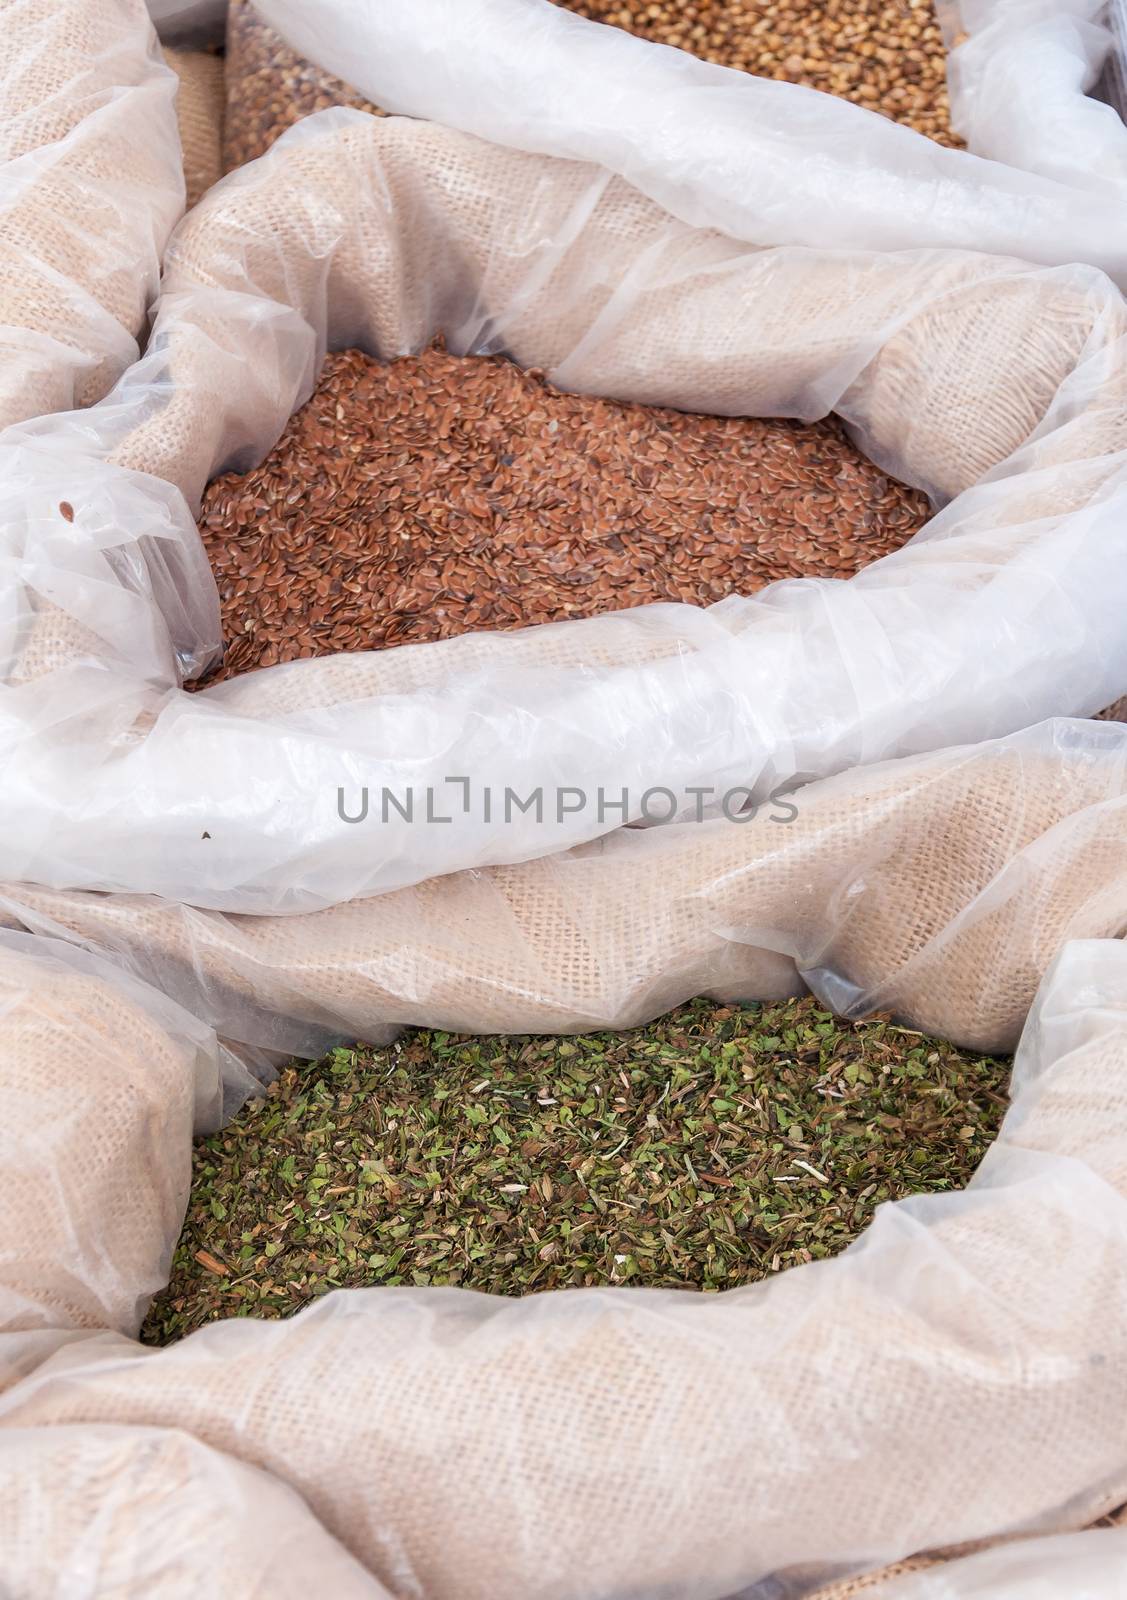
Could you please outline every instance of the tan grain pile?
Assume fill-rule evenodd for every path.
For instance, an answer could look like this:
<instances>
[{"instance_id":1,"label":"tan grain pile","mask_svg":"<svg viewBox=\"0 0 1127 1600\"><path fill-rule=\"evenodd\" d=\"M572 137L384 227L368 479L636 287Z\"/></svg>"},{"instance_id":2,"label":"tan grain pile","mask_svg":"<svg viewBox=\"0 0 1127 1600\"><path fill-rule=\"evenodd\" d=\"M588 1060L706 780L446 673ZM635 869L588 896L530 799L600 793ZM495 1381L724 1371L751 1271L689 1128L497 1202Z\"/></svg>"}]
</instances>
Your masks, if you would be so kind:
<instances>
[{"instance_id":1,"label":"tan grain pile","mask_svg":"<svg viewBox=\"0 0 1127 1600\"><path fill-rule=\"evenodd\" d=\"M804 575L845 577L907 540L928 517L926 497L887 477L853 448L838 424L712 417L566 394L502 359L458 358L436 347L416 357L384 365L355 350L328 357L316 392L257 470L215 480L205 498L200 528L219 584L228 649L224 675L300 657L443 638L473 630L510 628L663 601L709 604L731 593L749 593L772 579Z\"/></svg>"},{"instance_id":2,"label":"tan grain pile","mask_svg":"<svg viewBox=\"0 0 1127 1600\"><path fill-rule=\"evenodd\" d=\"M787 0L782 5L752 0L567 0L567 9L648 39L685 49L702 58L761 76L801 84L848 99L904 123L948 146L961 143L950 131L943 42L930 0Z\"/></svg>"},{"instance_id":3,"label":"tan grain pile","mask_svg":"<svg viewBox=\"0 0 1127 1600\"><path fill-rule=\"evenodd\" d=\"M223 168L227 172L262 155L287 128L312 113L336 106L349 106L377 114L383 114L343 80L318 68L287 45L254 11L249 0L229 0L226 40L226 72L227 98L223 137Z\"/></svg>"},{"instance_id":4,"label":"tan grain pile","mask_svg":"<svg viewBox=\"0 0 1127 1600\"><path fill-rule=\"evenodd\" d=\"M946 145L961 143L950 131L943 42L929 0L788 0L784 5L752 0L569 0L566 9L651 40L683 48L704 59L765 77L803 84L847 99L906 124ZM315 111L341 104L380 113L351 86L314 66L292 49L258 17L249 0L231 0L227 36L227 113L224 146L225 171L261 155L286 128Z\"/></svg>"}]
</instances>

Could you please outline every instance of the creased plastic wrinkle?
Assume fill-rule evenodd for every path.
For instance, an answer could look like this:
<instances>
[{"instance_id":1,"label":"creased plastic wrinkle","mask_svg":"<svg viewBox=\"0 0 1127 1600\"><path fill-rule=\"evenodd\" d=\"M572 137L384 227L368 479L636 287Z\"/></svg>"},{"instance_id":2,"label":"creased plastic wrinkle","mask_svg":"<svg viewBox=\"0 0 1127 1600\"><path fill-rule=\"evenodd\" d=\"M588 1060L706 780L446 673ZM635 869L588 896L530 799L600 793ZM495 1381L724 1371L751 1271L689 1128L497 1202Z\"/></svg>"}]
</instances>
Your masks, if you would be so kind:
<instances>
[{"instance_id":1,"label":"creased plastic wrinkle","mask_svg":"<svg viewBox=\"0 0 1127 1600\"><path fill-rule=\"evenodd\" d=\"M699 994L726 1000L771 1000L812 989L839 1014L889 1010L912 1026L984 1051L1013 1049L1042 974L1067 940L1127 932L1127 725L1062 719L1001 740L854 769L767 804L751 817L618 831L607 838L519 865L462 871L398 891L294 917L230 915L153 898L0 884L0 922L100 950L204 1020L232 1045L315 1057L340 1039L386 1043L408 1023L465 1032L546 1033L636 1026Z\"/></svg>"},{"instance_id":2,"label":"creased plastic wrinkle","mask_svg":"<svg viewBox=\"0 0 1127 1600\"><path fill-rule=\"evenodd\" d=\"M1079 192L1092 191L1119 205L1127 198L1127 133L1117 110L1094 94L1113 43L1106 0L939 0L938 9L950 51L947 70L953 126L975 154L1059 181Z\"/></svg>"},{"instance_id":3,"label":"creased plastic wrinkle","mask_svg":"<svg viewBox=\"0 0 1127 1600\"><path fill-rule=\"evenodd\" d=\"M1106 271L1127 281L1127 225L1116 198L951 151L806 91L736 77L526 0L417 0L413 6L261 3L294 42L405 118L322 113L210 192L170 239L146 354L129 366L163 238L181 203L171 92L140 3L16 4L4 14L16 66L0 75L0 218L23 275L3 269L0 444L0 1590L18 1595L308 1593L438 1600L775 1600L924 1549L1016 1536L954 1564L879 1580L900 1600L955 1594L1093 1593L1120 1555L1119 1530L1078 1531L1127 1499L1127 1098L1127 728L1085 720L1127 692L1127 312ZM879 1007L984 1051L1019 1047L1003 1130L967 1191L887 1205L845 1254L721 1296L599 1289L510 1300L450 1289L341 1291L286 1322L221 1321L162 1351L136 1342L148 1300L164 1284L188 1199L192 1133L217 1128L283 1054L315 1054L336 1036L388 1039L405 1023L515 1032L632 1025L696 994L767 1000L807 989L847 1016ZM574 391L731 415L841 416L863 450L932 497L937 514L909 546L846 582L787 582L707 609L659 605L578 623L293 664L187 693L220 651L218 598L192 517L211 475L260 461L312 389L325 350L357 345L389 361L439 336L459 355L504 354ZM1103 48L1078 7L1073 38ZM96 229L73 202L98 193Z\"/></svg>"},{"instance_id":4,"label":"creased plastic wrinkle","mask_svg":"<svg viewBox=\"0 0 1127 1600\"><path fill-rule=\"evenodd\" d=\"M1121 1592L1127 1549L1127 1527L1115 1526L1000 1544L908 1571L892 1572L853 1592L867 1600L978 1600L1054 1600L1066 1594L1070 1600L1107 1600ZM825 1591L826 1600L839 1600L832 1588ZM846 1600L848 1589L837 1585L841 1600Z\"/></svg>"},{"instance_id":5,"label":"creased plastic wrinkle","mask_svg":"<svg viewBox=\"0 0 1127 1600\"><path fill-rule=\"evenodd\" d=\"M304 56L356 86L370 101L392 112L434 120L517 149L596 162L614 171L684 220L759 244L895 250L925 245L1000 253L1048 264L1090 261L1127 287L1127 195L1106 186L1093 195L1089 172L1122 146L1123 132L1083 100L1079 87L1108 46L1098 0L960 0L970 26L997 22L1003 67L984 81L975 126L1014 127L1018 137L989 144L978 154L945 148L873 111L805 87L747 75L580 17L543 0L254 0L256 11ZM953 13L959 0L940 0L940 12Z\"/></svg>"},{"instance_id":6,"label":"creased plastic wrinkle","mask_svg":"<svg viewBox=\"0 0 1127 1600\"><path fill-rule=\"evenodd\" d=\"M664 789L678 818L727 815L790 784L872 761L1005 734L1050 715L1091 715L1127 690L1124 593L1127 319L1119 293L1091 267L1039 268L975 253L758 248L680 221L608 170L507 149L430 124L336 110L312 118L206 196L172 238L149 351L99 405L10 428L0 439L14 511L4 525L9 577L0 625L0 750L6 791L0 874L53 887L130 891L240 914L309 911L469 868L525 862L650 818L642 797ZM190 696L177 685L216 649L216 597L189 513L214 471L259 460L310 390L325 348L358 344L389 360L441 333L459 353L504 352L571 389L713 412L814 417L835 408L873 458L931 492L941 510L909 547L848 581L794 580L705 609L669 604L521 632L286 665ZM455 826L427 822L461 804Z\"/></svg>"},{"instance_id":7,"label":"creased plastic wrinkle","mask_svg":"<svg viewBox=\"0 0 1127 1600\"><path fill-rule=\"evenodd\" d=\"M0 1075L7 1112L0 1136L0 1473L3 1576L42 1573L44 1519L61 1561L77 1544L98 1572L150 1572L155 1530L172 1523L151 1594L183 1594L230 1536L220 1515L215 1542L187 1537L223 1489L251 1514L240 1572L270 1561L268 1533L280 1515L296 1572L322 1559L346 1592L490 1600L660 1595L675 1600L808 1591L820 1576L894 1560L916 1550L1015 1533L1050 1537L1058 1571L1064 1536L1127 1498L1127 1449L1119 1422L1127 1395L1127 947L1111 939L1068 943L1045 980L1017 1055L1010 1106L996 1142L966 1191L885 1204L860 1241L841 1255L723 1295L592 1289L508 1299L452 1289L338 1291L285 1322L217 1322L160 1351L136 1345L137 1307L170 1252L182 1218L194 1104L216 1079L216 1047L167 1000L50 941L3 934L0 938ZM1082 1577L1107 1545L1086 1534L1071 1550ZM1003 1574L1023 1562L1019 1546L980 1559ZM1040 1547L1024 1545L1026 1574Z\"/></svg>"}]
</instances>

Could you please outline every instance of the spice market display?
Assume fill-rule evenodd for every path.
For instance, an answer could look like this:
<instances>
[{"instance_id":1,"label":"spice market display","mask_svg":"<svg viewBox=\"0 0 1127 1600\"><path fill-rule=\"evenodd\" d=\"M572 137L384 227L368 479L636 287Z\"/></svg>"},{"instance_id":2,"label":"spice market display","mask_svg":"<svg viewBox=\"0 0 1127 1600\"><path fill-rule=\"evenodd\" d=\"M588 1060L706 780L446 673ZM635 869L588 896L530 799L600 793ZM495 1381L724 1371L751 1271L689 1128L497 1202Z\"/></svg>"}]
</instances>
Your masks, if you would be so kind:
<instances>
[{"instance_id":1,"label":"spice market display","mask_svg":"<svg viewBox=\"0 0 1127 1600\"><path fill-rule=\"evenodd\" d=\"M413 0L10 0L0 37L0 495L5 604L0 609L0 1479L0 1592L15 1597L349 1594L407 1600L756 1600L1116 1594L1127 1544L1127 1454L1117 1422L1127 1370L1127 578L1127 132L1120 118L1127 19L1113 3L891 0Z\"/></svg>"}]
</instances>

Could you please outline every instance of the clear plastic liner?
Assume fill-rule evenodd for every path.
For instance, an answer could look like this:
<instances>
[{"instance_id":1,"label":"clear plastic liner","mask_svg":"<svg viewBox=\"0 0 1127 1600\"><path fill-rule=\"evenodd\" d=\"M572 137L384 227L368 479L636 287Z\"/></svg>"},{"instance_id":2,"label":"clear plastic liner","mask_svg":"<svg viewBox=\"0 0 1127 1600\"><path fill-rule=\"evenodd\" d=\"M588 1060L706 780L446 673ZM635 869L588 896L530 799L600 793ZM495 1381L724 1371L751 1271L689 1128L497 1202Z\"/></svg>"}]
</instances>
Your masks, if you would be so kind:
<instances>
[{"instance_id":1,"label":"clear plastic liner","mask_svg":"<svg viewBox=\"0 0 1127 1600\"><path fill-rule=\"evenodd\" d=\"M446 1600L586 1600L590 1595L716 1600L739 1593L801 1592L831 1574L888 1563L916 1550L1012 1533L1047 1534L1085 1526L1127 1498L1127 1448L1119 1421L1127 1391L1127 949L1116 940L1068 944L1047 978L1015 1065L1013 1106L969 1190L884 1205L861 1240L842 1255L727 1294L579 1289L510 1300L451 1289L341 1291L286 1321L213 1323L165 1350L144 1350L119 1333L19 1328L0 1338L0 1354L15 1377L0 1398L0 1441L11 1428L174 1428L295 1488L324 1527L394 1594ZM188 1127L176 1110L103 1095L91 1099L83 1126L29 1109L40 1166L26 1161L24 1182L33 1200L110 1135L167 1162L186 1158ZM179 1219L140 1207L133 1226L152 1231L142 1262L170 1249ZM75 1243L101 1256L105 1216L92 1206ZM147 1041L124 1042L119 1069L127 1079L147 1060ZM47 1300L54 1251L41 1250ZM76 1037L88 1026L80 999Z\"/></svg>"},{"instance_id":2,"label":"clear plastic liner","mask_svg":"<svg viewBox=\"0 0 1127 1600\"><path fill-rule=\"evenodd\" d=\"M69 717L81 713L89 697L115 706L115 725L123 739L133 730L124 707L150 685L177 685L185 672L202 669L220 647L218 595L199 536L175 488L150 476L87 460L79 451L49 457L18 442L0 449L0 644L0 722L14 739L49 724L60 703Z\"/></svg>"},{"instance_id":3,"label":"clear plastic liner","mask_svg":"<svg viewBox=\"0 0 1127 1600\"><path fill-rule=\"evenodd\" d=\"M846 1582L818 1592L811 1600L1063 1600L1116 1600L1124 1591L1124 1573L1127 1569L1127 1526L1115 1526L1001 1543L933 1563L923 1562L907 1571L891 1569L886 1575Z\"/></svg>"},{"instance_id":4,"label":"clear plastic liner","mask_svg":"<svg viewBox=\"0 0 1127 1600\"><path fill-rule=\"evenodd\" d=\"M51 1595L57 1600L144 1595L146 1600L198 1600L202 1596L250 1600L308 1600L309 1594L326 1594L334 1600L386 1600L387 1592L327 1534L294 1492L260 1471L208 1448L179 1429L96 1427L0 1430L0 1583L11 1600Z\"/></svg>"},{"instance_id":5,"label":"clear plastic liner","mask_svg":"<svg viewBox=\"0 0 1127 1600\"><path fill-rule=\"evenodd\" d=\"M54 593L23 555L7 607L8 682L0 715L7 825L0 839L0 875L54 886L141 892L247 914L308 911L465 868L530 860L646 819L645 795L668 789L676 816L716 815L791 782L906 753L1004 734L1051 714L1092 714L1127 691L1124 603L1127 314L1117 291L1090 267L1045 270L970 253L761 250L677 221L608 171L505 150L443 128L337 110L312 118L207 196L174 237L149 352L99 407L9 429L0 443L27 482L90 476L44 515ZM458 353L507 353L571 389L718 412L815 417L835 408L877 461L950 502L913 543L849 581L791 581L707 609L667 605L520 632L288 665L190 696L168 686L170 669L193 672L216 650L216 596L187 509L217 469L259 460L309 391L325 347L358 344L389 360L441 333ZM86 566L113 529L114 555L66 596L67 566ZM129 619L150 594L165 620L146 630ZM348 824L365 792L385 823ZM58 609L82 630L68 659ZM118 574L128 593L115 608L100 587ZM451 826L419 820L459 807Z\"/></svg>"},{"instance_id":6,"label":"clear plastic liner","mask_svg":"<svg viewBox=\"0 0 1127 1600\"><path fill-rule=\"evenodd\" d=\"M183 210L184 188L174 102L176 79L161 60L143 0L8 0L0 29L0 425L98 400L138 355L137 338L157 286L161 255L171 229Z\"/></svg>"},{"instance_id":7,"label":"clear plastic liner","mask_svg":"<svg viewBox=\"0 0 1127 1600\"><path fill-rule=\"evenodd\" d=\"M1050 264L1086 260L1127 284L1127 201L1085 193L1065 183L942 146L877 114L817 91L727 69L574 15L546 0L412 0L410 5L355 0L255 0L255 9L302 55L353 84L370 100L388 110L440 122L521 150L598 162L694 226L711 226L754 243L890 250L930 246L988 251Z\"/></svg>"},{"instance_id":8,"label":"clear plastic liner","mask_svg":"<svg viewBox=\"0 0 1127 1600\"><path fill-rule=\"evenodd\" d=\"M1127 200L1127 131L1116 108L1091 97L1113 39L1105 23L1108 0L941 0L937 7L951 53L947 67L953 125L974 153L1057 180L1077 191L1095 191L1115 203Z\"/></svg>"},{"instance_id":9,"label":"clear plastic liner","mask_svg":"<svg viewBox=\"0 0 1127 1600\"><path fill-rule=\"evenodd\" d=\"M88 942L186 1006L231 1042L315 1057L341 1038L387 1043L404 1023L468 1032L545 1033L634 1026L702 993L727 1000L777 999L810 987L833 1009L848 1016L889 1009L914 1026L983 1050L1013 1049L1042 972L1067 939L1127 931L1127 726L1109 723L1057 721L1001 741L851 771L765 803L754 816L618 831L605 840L514 867L463 872L390 894L292 918L225 916L149 898L6 886L0 889L0 916L35 932Z\"/></svg>"},{"instance_id":10,"label":"clear plastic liner","mask_svg":"<svg viewBox=\"0 0 1127 1600\"><path fill-rule=\"evenodd\" d=\"M1127 1500L1127 953L1124 932L1127 729L1037 719L1097 710L1127 692L1127 318L1121 297L1093 266L1027 267L1076 253L1127 278L1127 208L951 152L808 91L741 78L524 0L418 0L410 7L262 4L298 47L394 108L435 112L495 138L336 111L310 121L204 199L173 240L149 349L100 404L11 426L0 437L0 877L0 1102L0 1589L196 1594L224 1588L455 1600L762 1600L940 1546L1013 1534L1061 1537ZM341 1291L286 1322L216 1322L163 1351L135 1341L184 1219L193 1129L212 1129L251 1088L268 1051L316 1050L336 1032L385 1037L404 1022L535 1030L636 1022L693 993L770 998L808 986L841 1011L882 1006L986 1050L1010 1044L1054 955L1016 1059L1011 1111L968 1191L889 1204L842 1256L724 1295L598 1289L510 1300L450 1289ZM357 344L389 360L439 334L460 354L503 353L575 390L733 414L842 415L864 448L943 507L911 546L846 583L790 582L706 610L664 605L557 627L291 665L188 696L180 685L216 656L219 608L191 513L210 474L260 459L310 390L325 348ZM38 411L94 400L123 363L167 201L164 123L133 118L136 89L171 110L138 4L54 8L96 67L91 30L141 18L146 64L96 83L45 142L53 95L26 65L73 71L38 9L16 0L9 38L34 39L0 89L23 94L0 190L21 246L51 211L79 265L43 318L13 315L10 347L48 386L19 390ZM1034 1580L1003 1552L986 1552L960 1593ZM87 229L74 196L103 196L86 148L109 170L111 239ZM68 357L57 321L92 335ZM1071 1592L1100 1569L1087 1544Z\"/></svg>"},{"instance_id":11,"label":"clear plastic liner","mask_svg":"<svg viewBox=\"0 0 1127 1600\"><path fill-rule=\"evenodd\" d=\"M165 1279L190 1189L190 1135L218 1127L223 1113L223 1068L234 1066L228 1052L220 1053L213 1032L173 1002L96 955L59 943L7 931L0 935L0 1100L0 1328L109 1328L135 1335L148 1300Z\"/></svg>"}]
</instances>

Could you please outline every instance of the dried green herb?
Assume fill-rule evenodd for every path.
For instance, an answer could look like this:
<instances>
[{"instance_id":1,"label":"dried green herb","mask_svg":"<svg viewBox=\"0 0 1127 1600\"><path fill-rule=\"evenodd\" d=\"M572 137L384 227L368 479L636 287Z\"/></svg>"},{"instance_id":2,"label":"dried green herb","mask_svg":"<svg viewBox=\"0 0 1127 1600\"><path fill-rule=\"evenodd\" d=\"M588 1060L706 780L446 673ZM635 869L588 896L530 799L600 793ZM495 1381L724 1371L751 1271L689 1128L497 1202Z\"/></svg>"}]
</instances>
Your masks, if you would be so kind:
<instances>
[{"instance_id":1,"label":"dried green herb","mask_svg":"<svg viewBox=\"0 0 1127 1600\"><path fill-rule=\"evenodd\" d=\"M339 1049L318 1063L288 1068L265 1099L252 1103L224 1132L197 1144L191 1200L169 1287L152 1306L143 1337L165 1343L218 1316L285 1316L326 1291L350 1285L456 1284L510 1295L566 1286L614 1283L728 1288L845 1247L885 1199L962 1187L985 1152L1004 1108L1009 1062L973 1056L881 1020L849 1025L806 1000L746 1008L694 1003L643 1029L570 1038L465 1038L424 1031L407 1033L390 1049Z\"/></svg>"}]
</instances>

